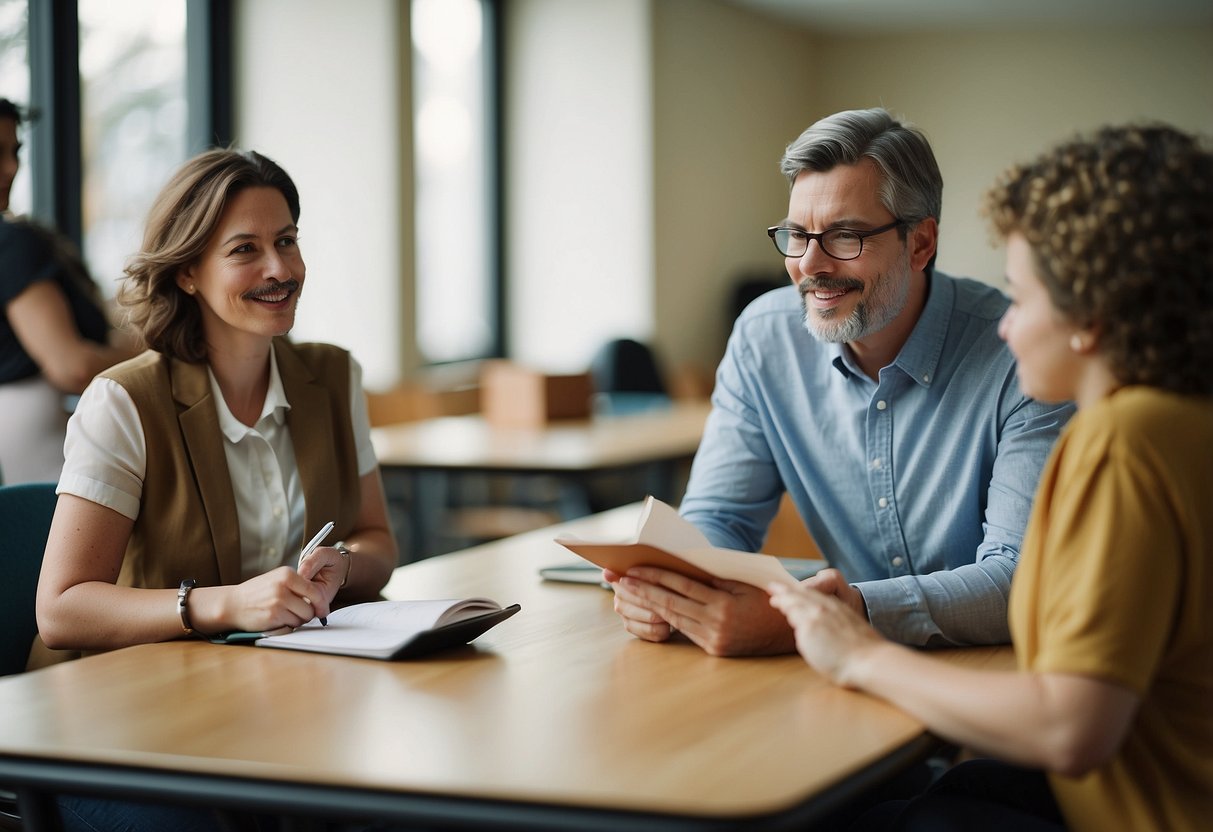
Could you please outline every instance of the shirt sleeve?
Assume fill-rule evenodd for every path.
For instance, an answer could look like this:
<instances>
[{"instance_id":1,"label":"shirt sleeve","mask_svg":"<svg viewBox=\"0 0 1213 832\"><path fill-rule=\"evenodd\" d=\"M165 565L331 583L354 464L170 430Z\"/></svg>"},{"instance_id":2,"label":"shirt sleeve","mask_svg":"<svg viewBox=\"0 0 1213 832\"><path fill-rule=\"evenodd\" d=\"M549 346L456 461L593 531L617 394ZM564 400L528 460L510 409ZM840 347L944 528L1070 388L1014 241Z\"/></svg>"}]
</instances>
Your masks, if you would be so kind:
<instances>
[{"instance_id":1,"label":"shirt sleeve","mask_svg":"<svg viewBox=\"0 0 1213 832\"><path fill-rule=\"evenodd\" d=\"M34 283L53 278L59 266L50 249L31 229L6 222L0 237L0 261L5 265L0 271L0 305L6 306Z\"/></svg>"},{"instance_id":2,"label":"shirt sleeve","mask_svg":"<svg viewBox=\"0 0 1213 832\"><path fill-rule=\"evenodd\" d=\"M111 379L99 377L93 380L82 394L67 427L64 448L65 462L56 493L74 495L112 509L133 521L139 514L146 467L146 444L141 421L133 401L125 388Z\"/></svg>"},{"instance_id":3,"label":"shirt sleeve","mask_svg":"<svg viewBox=\"0 0 1213 832\"><path fill-rule=\"evenodd\" d=\"M680 510L683 517L700 529L714 546L743 551L759 551L769 525L778 509L783 484L745 379L740 371L738 353L745 350L745 344L734 335L719 368L712 398L712 407L692 469Z\"/></svg>"},{"instance_id":4,"label":"shirt sleeve","mask_svg":"<svg viewBox=\"0 0 1213 832\"><path fill-rule=\"evenodd\" d=\"M1047 405L1021 396L1013 386L1015 404L1001 431L988 488L982 540L971 563L932 573L856 584L866 603L871 623L883 635L898 642L919 646L944 646L1009 643L1010 637L1006 605L1040 475L1061 430L1074 410L1070 405Z\"/></svg>"},{"instance_id":5,"label":"shirt sleeve","mask_svg":"<svg viewBox=\"0 0 1213 832\"><path fill-rule=\"evenodd\" d=\"M350 394L351 422L356 445L359 476L363 476L374 470L378 464L371 440L369 418L365 394L362 383L362 367L350 354Z\"/></svg>"},{"instance_id":6,"label":"shirt sleeve","mask_svg":"<svg viewBox=\"0 0 1213 832\"><path fill-rule=\"evenodd\" d=\"M1113 443L1101 454L1097 445L1089 445L1077 464L1066 465L1064 478L1052 494L1042 547L1047 559L1038 610L1039 648L1031 663L1031 671L1088 675L1125 686L1144 698L1171 637L1180 600L1183 576L1181 527L1169 498L1170 487L1143 458Z\"/></svg>"}]
</instances>

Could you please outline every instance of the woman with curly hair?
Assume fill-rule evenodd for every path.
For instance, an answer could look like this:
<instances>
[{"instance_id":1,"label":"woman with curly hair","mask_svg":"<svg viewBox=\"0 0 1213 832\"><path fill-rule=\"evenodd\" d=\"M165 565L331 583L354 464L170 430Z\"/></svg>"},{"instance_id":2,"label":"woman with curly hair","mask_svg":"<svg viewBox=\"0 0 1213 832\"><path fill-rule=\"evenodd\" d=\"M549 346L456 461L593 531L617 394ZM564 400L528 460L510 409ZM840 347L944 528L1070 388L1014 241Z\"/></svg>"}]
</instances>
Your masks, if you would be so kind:
<instances>
[{"instance_id":1,"label":"woman with curly hair","mask_svg":"<svg viewBox=\"0 0 1213 832\"><path fill-rule=\"evenodd\" d=\"M987 196L987 213L1007 245L1007 275L1012 301L999 330L1017 359L1021 387L1035 399L1076 401L1079 411L1060 437L1041 480L1010 598L1010 624L1019 669L996 673L949 666L884 640L837 599L802 588L771 587L772 603L789 617L805 660L836 683L887 698L949 740L993 757L961 763L913 801L879 805L859 820L863 829L1205 829L1213 813L1213 463L1213 155L1194 137L1161 126L1108 128L1006 172Z\"/></svg>"}]
</instances>

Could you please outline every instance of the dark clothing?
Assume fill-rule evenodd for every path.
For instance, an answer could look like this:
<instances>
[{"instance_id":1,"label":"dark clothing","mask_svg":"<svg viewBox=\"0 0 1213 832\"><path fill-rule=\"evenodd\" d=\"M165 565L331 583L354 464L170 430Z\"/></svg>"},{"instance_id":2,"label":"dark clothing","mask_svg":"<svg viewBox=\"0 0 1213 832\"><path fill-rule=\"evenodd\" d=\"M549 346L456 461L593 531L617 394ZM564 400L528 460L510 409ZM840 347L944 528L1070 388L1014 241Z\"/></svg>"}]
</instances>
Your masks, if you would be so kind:
<instances>
[{"instance_id":1,"label":"dark clothing","mask_svg":"<svg viewBox=\"0 0 1213 832\"><path fill-rule=\"evenodd\" d=\"M849 827L850 832L954 832L980 829L984 832L1064 832L1066 827L1045 773L987 759L977 759L962 763L948 770L922 794L910 800L896 800L877 805Z\"/></svg>"},{"instance_id":2,"label":"dark clothing","mask_svg":"<svg viewBox=\"0 0 1213 832\"><path fill-rule=\"evenodd\" d=\"M0 303L6 311L9 303L35 283L44 280L52 281L63 291L77 327L84 338L102 344L106 343L109 327L97 294L81 264L54 242L53 232L23 221L12 222L0 218ZM6 315L0 316L0 384L37 376L41 370L21 345Z\"/></svg>"}]
</instances>

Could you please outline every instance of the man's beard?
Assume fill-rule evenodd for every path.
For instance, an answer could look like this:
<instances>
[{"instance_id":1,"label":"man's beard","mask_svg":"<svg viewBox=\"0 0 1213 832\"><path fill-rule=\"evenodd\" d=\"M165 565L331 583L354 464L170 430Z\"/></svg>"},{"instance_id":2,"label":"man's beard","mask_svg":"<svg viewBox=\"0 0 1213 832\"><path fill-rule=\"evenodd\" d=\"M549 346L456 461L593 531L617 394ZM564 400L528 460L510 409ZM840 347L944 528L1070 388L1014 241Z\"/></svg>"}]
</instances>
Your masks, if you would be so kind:
<instances>
[{"instance_id":1,"label":"man's beard","mask_svg":"<svg viewBox=\"0 0 1213 832\"><path fill-rule=\"evenodd\" d=\"M815 338L822 342L841 343L861 340L884 328L904 310L908 298L910 271L908 253L904 253L889 272L877 275L872 279L870 295L865 299L861 299L846 318L838 319L838 309L815 311L810 309L806 295L815 290L863 289L858 280L847 278L806 278L798 284L802 303L804 328Z\"/></svg>"}]
</instances>

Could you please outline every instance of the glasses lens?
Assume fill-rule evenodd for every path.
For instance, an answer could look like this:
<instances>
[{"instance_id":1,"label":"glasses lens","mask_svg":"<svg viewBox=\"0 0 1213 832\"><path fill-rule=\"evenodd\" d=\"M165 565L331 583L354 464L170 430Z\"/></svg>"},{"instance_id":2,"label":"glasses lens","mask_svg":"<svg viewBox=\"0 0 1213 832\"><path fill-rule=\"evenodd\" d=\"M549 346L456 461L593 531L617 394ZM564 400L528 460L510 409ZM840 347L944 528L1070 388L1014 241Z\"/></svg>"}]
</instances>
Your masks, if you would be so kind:
<instances>
[{"instance_id":1,"label":"glasses lens","mask_svg":"<svg viewBox=\"0 0 1213 832\"><path fill-rule=\"evenodd\" d=\"M776 247L784 256L793 257L800 257L805 253L807 240L804 234L793 229L781 228L775 230L774 239Z\"/></svg>"},{"instance_id":2,"label":"glasses lens","mask_svg":"<svg viewBox=\"0 0 1213 832\"><path fill-rule=\"evenodd\" d=\"M863 239L851 231L840 229L827 232L821 240L822 245L828 254L837 259L854 259L862 252Z\"/></svg>"}]
</instances>

